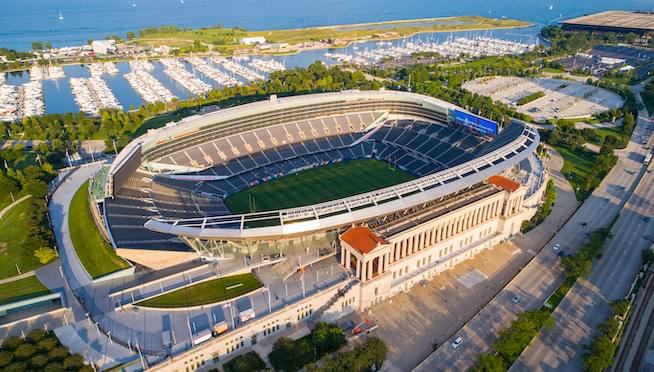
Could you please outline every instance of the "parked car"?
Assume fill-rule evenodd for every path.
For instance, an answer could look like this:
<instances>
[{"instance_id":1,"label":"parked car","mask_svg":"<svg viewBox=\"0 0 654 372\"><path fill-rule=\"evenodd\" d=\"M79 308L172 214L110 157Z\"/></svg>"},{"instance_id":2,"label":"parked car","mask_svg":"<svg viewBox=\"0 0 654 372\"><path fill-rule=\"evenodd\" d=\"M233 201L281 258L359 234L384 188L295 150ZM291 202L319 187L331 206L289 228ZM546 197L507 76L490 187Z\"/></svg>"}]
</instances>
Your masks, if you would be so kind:
<instances>
[{"instance_id":1,"label":"parked car","mask_svg":"<svg viewBox=\"0 0 654 372\"><path fill-rule=\"evenodd\" d=\"M451 343L451 346L454 348L458 348L463 342L463 338L459 336Z\"/></svg>"}]
</instances>

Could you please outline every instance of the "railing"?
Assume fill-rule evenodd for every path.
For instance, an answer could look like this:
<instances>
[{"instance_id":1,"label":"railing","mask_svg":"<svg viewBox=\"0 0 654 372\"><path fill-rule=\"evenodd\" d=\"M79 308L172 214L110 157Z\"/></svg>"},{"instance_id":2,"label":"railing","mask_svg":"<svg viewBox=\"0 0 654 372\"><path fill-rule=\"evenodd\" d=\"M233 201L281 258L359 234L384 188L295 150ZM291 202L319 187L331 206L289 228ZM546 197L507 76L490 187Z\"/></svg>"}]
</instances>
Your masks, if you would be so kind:
<instances>
[{"instance_id":1,"label":"railing","mask_svg":"<svg viewBox=\"0 0 654 372\"><path fill-rule=\"evenodd\" d=\"M322 218L339 214L348 213L365 206L377 206L386 202L404 197L408 195L423 191L461 179L468 175L498 164L520 152L538 145L539 137L536 131L525 125L520 136L506 145L483 156L454 167L411 181L370 192L328 202L307 206L274 211L235 215L181 219L168 219L154 218L153 221L176 227L201 228L221 228L235 230L242 230L252 227L263 227L280 226L307 221L317 221Z\"/></svg>"}]
</instances>

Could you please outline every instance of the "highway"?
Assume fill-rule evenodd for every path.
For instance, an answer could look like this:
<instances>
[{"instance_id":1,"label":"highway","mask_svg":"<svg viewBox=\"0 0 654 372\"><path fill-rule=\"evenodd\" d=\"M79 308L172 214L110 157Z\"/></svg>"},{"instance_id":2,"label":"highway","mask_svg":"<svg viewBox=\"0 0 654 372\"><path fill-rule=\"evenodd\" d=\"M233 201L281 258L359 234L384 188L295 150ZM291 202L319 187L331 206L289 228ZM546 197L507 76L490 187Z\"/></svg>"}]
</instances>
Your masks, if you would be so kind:
<instances>
[{"instance_id":1,"label":"highway","mask_svg":"<svg viewBox=\"0 0 654 372\"><path fill-rule=\"evenodd\" d=\"M643 175L641 181L634 185L634 190L621 212L612 230L612 237L607 241L601 259L596 261L589 279L578 281L568 293L553 314L556 326L551 330L542 332L523 353L511 370L516 371L577 371L582 369L583 346L589 343L594 333L594 329L610 315L609 302L625 297L637 273L641 263L641 251L651 245L654 228L654 176L652 163L647 171L641 163L647 151L642 141L646 139L650 149L654 142L651 134L654 127L646 117L646 113L641 111L638 126L626 151L621 151L621 162L614 168L614 172L632 172ZM615 178L611 177L605 186L610 187Z\"/></svg>"},{"instance_id":2,"label":"highway","mask_svg":"<svg viewBox=\"0 0 654 372\"><path fill-rule=\"evenodd\" d=\"M652 205L646 200L654 200L653 189L650 184L652 175L646 177L644 186L638 189L635 196L631 197L645 171L642 162L647 151L642 144L643 138L651 138L651 122L641 118L627 147L616 152L618 162L600 185L530 264L507 285L503 291L457 333L453 337L460 336L465 340L461 346L454 348L448 343L441 346L417 367L415 371L457 371L472 368L478 354L489 350L499 331L509 326L519 312L539 307L564 279L559 266L557 254L551 247L558 242L565 253L575 253L587 239L586 233L610 224L629 199L626 211L614 226L618 229L624 229L623 234L617 234L612 240L613 247L632 244L636 247L647 244L640 234L635 234L636 229L644 229L646 225L639 214L651 211ZM572 345L553 347L549 341L545 345L540 337L533 342L516 364L513 370L531 370L560 368L559 358L571 359L579 353L578 345ZM625 268L618 273L602 271L602 282L616 286L615 294L631 283L640 258L640 248L623 251L609 248L600 263L610 271L616 267ZM578 306L566 305L572 323L582 316L583 309ZM557 320L557 325L551 334L566 331ZM521 298L517 304L510 301L517 293ZM569 357L560 356L562 347ZM557 309L554 316L558 321L559 313ZM542 364L549 360L550 365ZM520 240L514 242L520 246ZM600 313L597 318L603 320ZM630 254L637 250L637 255ZM588 327L577 324L581 328Z\"/></svg>"}]
</instances>

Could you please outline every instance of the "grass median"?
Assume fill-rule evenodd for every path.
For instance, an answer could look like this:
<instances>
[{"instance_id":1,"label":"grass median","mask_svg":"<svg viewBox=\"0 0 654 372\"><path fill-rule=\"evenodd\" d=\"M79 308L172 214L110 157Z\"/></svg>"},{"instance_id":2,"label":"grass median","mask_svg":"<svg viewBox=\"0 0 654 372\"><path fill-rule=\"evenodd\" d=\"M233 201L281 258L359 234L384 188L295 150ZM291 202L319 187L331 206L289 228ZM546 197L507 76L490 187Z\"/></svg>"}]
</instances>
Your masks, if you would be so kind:
<instances>
[{"instance_id":1,"label":"grass median","mask_svg":"<svg viewBox=\"0 0 654 372\"><path fill-rule=\"evenodd\" d=\"M0 278L4 279L13 276L18 275L17 266L23 274L41 266L37 258L34 256L33 251L26 249L25 244L28 238L29 232L29 225L32 199L28 198L13 206L0 221Z\"/></svg>"},{"instance_id":2,"label":"grass median","mask_svg":"<svg viewBox=\"0 0 654 372\"><path fill-rule=\"evenodd\" d=\"M88 186L88 180L76 192L70 204L68 216L68 222L71 239L78 257L83 266L92 278L95 279L122 269L128 268L129 264L121 258L117 256L113 249L104 239L98 230L89 209L87 194Z\"/></svg>"},{"instance_id":3,"label":"grass median","mask_svg":"<svg viewBox=\"0 0 654 372\"><path fill-rule=\"evenodd\" d=\"M262 283L251 273L249 273L213 279L170 292L136 303L137 306L160 308L179 308L197 306L212 304L231 299L248 293L262 287Z\"/></svg>"},{"instance_id":4,"label":"grass median","mask_svg":"<svg viewBox=\"0 0 654 372\"><path fill-rule=\"evenodd\" d=\"M30 276L25 278L13 281L0 285L0 305L44 295L51 292L38 280L36 276Z\"/></svg>"}]
</instances>

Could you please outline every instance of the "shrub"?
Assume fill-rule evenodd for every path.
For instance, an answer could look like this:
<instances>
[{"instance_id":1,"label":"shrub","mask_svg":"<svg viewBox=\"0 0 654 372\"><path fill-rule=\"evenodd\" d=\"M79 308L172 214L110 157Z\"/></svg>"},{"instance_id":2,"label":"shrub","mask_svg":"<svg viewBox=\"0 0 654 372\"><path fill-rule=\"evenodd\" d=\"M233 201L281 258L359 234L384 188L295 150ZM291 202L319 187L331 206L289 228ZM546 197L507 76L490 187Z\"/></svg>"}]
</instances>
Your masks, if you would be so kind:
<instances>
[{"instance_id":1,"label":"shrub","mask_svg":"<svg viewBox=\"0 0 654 372\"><path fill-rule=\"evenodd\" d=\"M14 357L20 360L26 360L31 358L37 351L38 350L34 345L25 343L16 348L14 351Z\"/></svg>"},{"instance_id":2,"label":"shrub","mask_svg":"<svg viewBox=\"0 0 654 372\"><path fill-rule=\"evenodd\" d=\"M29 364L33 369L37 369L39 370L43 368L44 366L48 364L48 359L47 355L39 354L33 356L31 360L30 359Z\"/></svg>"},{"instance_id":3,"label":"shrub","mask_svg":"<svg viewBox=\"0 0 654 372\"><path fill-rule=\"evenodd\" d=\"M273 350L268 357L271 363L275 369L281 369L285 371L294 371L299 369L313 361L316 361L325 355L334 352L344 345L346 341L343 332L337 325L322 322L318 322L309 335L303 337L295 341L283 337L277 340L273 346Z\"/></svg>"},{"instance_id":4,"label":"shrub","mask_svg":"<svg viewBox=\"0 0 654 372\"><path fill-rule=\"evenodd\" d=\"M54 361L62 361L67 357L70 355L68 349L62 346L58 346L49 351L48 354L49 360Z\"/></svg>"},{"instance_id":5,"label":"shrub","mask_svg":"<svg viewBox=\"0 0 654 372\"><path fill-rule=\"evenodd\" d=\"M81 356L76 354L77 355L72 355L68 357L64 360L63 365L64 369L69 370L79 370L84 364L84 360Z\"/></svg>"},{"instance_id":6,"label":"shrub","mask_svg":"<svg viewBox=\"0 0 654 372\"><path fill-rule=\"evenodd\" d=\"M11 352L7 351L0 351L0 367L4 367L8 365L12 362L13 358L13 354Z\"/></svg>"},{"instance_id":7,"label":"shrub","mask_svg":"<svg viewBox=\"0 0 654 372\"><path fill-rule=\"evenodd\" d=\"M261 358L258 353L252 351L245 354L236 357L225 363L223 367L226 372L243 372L258 371L262 370L266 368L265 362Z\"/></svg>"}]
</instances>

